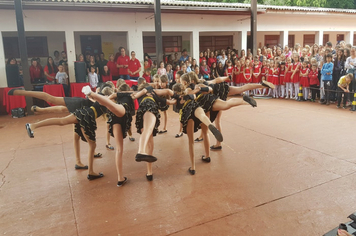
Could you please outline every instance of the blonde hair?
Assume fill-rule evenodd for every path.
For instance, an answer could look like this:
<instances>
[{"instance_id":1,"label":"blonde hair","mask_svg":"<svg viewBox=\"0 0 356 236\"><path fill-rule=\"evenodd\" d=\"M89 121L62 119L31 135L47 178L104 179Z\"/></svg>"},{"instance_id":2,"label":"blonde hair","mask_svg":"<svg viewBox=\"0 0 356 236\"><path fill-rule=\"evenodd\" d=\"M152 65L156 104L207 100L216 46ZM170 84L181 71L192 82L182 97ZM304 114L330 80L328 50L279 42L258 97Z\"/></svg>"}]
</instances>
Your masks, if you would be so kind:
<instances>
[{"instance_id":1,"label":"blonde hair","mask_svg":"<svg viewBox=\"0 0 356 236\"><path fill-rule=\"evenodd\" d=\"M122 84L126 84L125 80L121 79L118 79L117 81L116 88L119 88Z\"/></svg>"},{"instance_id":2,"label":"blonde hair","mask_svg":"<svg viewBox=\"0 0 356 236\"><path fill-rule=\"evenodd\" d=\"M160 76L157 74L155 74L152 79L152 80L154 83L156 79L157 80L159 81L160 80Z\"/></svg>"},{"instance_id":3,"label":"blonde hair","mask_svg":"<svg viewBox=\"0 0 356 236\"><path fill-rule=\"evenodd\" d=\"M130 91L131 89L128 84L124 83L126 84L122 84L118 89L120 91Z\"/></svg>"},{"instance_id":4,"label":"blonde hair","mask_svg":"<svg viewBox=\"0 0 356 236\"><path fill-rule=\"evenodd\" d=\"M349 73L345 76L351 79L352 80L354 76L353 73Z\"/></svg>"},{"instance_id":5,"label":"blonde hair","mask_svg":"<svg viewBox=\"0 0 356 236\"><path fill-rule=\"evenodd\" d=\"M168 76L166 75L162 75L161 74L160 79L162 83L167 83L168 81Z\"/></svg>"},{"instance_id":6,"label":"blonde hair","mask_svg":"<svg viewBox=\"0 0 356 236\"><path fill-rule=\"evenodd\" d=\"M190 82L193 83L198 84L199 83L199 79L196 73L194 72L189 72L188 75L190 79Z\"/></svg>"},{"instance_id":7,"label":"blonde hair","mask_svg":"<svg viewBox=\"0 0 356 236\"><path fill-rule=\"evenodd\" d=\"M182 94L184 90L184 86L180 83L176 83L172 88L174 92L178 94Z\"/></svg>"},{"instance_id":8,"label":"blonde hair","mask_svg":"<svg viewBox=\"0 0 356 236\"><path fill-rule=\"evenodd\" d=\"M151 86L147 83L144 83L138 86L138 91L140 91L144 89L145 88Z\"/></svg>"},{"instance_id":9,"label":"blonde hair","mask_svg":"<svg viewBox=\"0 0 356 236\"><path fill-rule=\"evenodd\" d=\"M188 83L189 85L191 81L190 82L190 78L188 74L189 73L186 73L184 74L180 77L181 82L182 81L184 81Z\"/></svg>"},{"instance_id":10,"label":"blonde hair","mask_svg":"<svg viewBox=\"0 0 356 236\"><path fill-rule=\"evenodd\" d=\"M115 86L114 83L111 81L107 81L106 84L109 84L114 90Z\"/></svg>"},{"instance_id":11,"label":"blonde hair","mask_svg":"<svg viewBox=\"0 0 356 236\"><path fill-rule=\"evenodd\" d=\"M109 95L113 94L113 88L109 87L104 87L101 91L101 93L107 96L111 96Z\"/></svg>"}]
</instances>

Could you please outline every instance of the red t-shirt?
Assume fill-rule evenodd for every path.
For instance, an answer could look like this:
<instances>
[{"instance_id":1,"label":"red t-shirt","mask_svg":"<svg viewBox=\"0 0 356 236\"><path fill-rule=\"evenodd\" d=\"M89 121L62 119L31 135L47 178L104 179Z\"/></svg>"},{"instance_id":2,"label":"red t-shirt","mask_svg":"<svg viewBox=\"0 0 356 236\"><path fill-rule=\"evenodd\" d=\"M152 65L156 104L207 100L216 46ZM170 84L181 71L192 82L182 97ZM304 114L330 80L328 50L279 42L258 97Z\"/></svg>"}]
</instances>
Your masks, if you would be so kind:
<instances>
[{"instance_id":1,"label":"red t-shirt","mask_svg":"<svg viewBox=\"0 0 356 236\"><path fill-rule=\"evenodd\" d=\"M124 65L128 66L129 64L130 59L129 56L125 55L123 58L123 56L119 56L117 60L117 65ZM119 74L122 75L128 75L128 68L119 68Z\"/></svg>"},{"instance_id":2,"label":"red t-shirt","mask_svg":"<svg viewBox=\"0 0 356 236\"><path fill-rule=\"evenodd\" d=\"M52 67L52 73L49 73L49 69L47 64L44 69L44 73L45 72L51 76L55 77L57 72L58 72L57 68L56 67ZM46 75L47 80L52 81L53 81L53 79L47 76Z\"/></svg>"},{"instance_id":3,"label":"red t-shirt","mask_svg":"<svg viewBox=\"0 0 356 236\"><path fill-rule=\"evenodd\" d=\"M208 58L208 62L207 63L209 67L210 69L212 65L212 64L217 61L216 58Z\"/></svg>"},{"instance_id":4,"label":"red t-shirt","mask_svg":"<svg viewBox=\"0 0 356 236\"><path fill-rule=\"evenodd\" d=\"M206 58L204 57L200 57L199 60L199 65L201 65L202 61L205 60L206 62Z\"/></svg>"},{"instance_id":5,"label":"red t-shirt","mask_svg":"<svg viewBox=\"0 0 356 236\"><path fill-rule=\"evenodd\" d=\"M141 65L138 59L135 58L135 60L130 59L128 66L128 69L132 72L134 72L138 70L141 66ZM137 74L129 75L132 77L139 77L139 73L135 73Z\"/></svg>"},{"instance_id":6,"label":"red t-shirt","mask_svg":"<svg viewBox=\"0 0 356 236\"><path fill-rule=\"evenodd\" d=\"M309 73L308 78L309 76L310 81L310 85L315 85L319 86L320 84L319 80L318 79L318 71L316 70L315 72L311 70Z\"/></svg>"},{"instance_id":7,"label":"red t-shirt","mask_svg":"<svg viewBox=\"0 0 356 236\"><path fill-rule=\"evenodd\" d=\"M114 61L108 61L107 65L111 75L114 76L119 76L119 69Z\"/></svg>"},{"instance_id":8,"label":"red t-shirt","mask_svg":"<svg viewBox=\"0 0 356 236\"><path fill-rule=\"evenodd\" d=\"M146 80L147 83L150 83L151 81L151 76L150 75L146 75L146 73L144 73L142 77Z\"/></svg>"},{"instance_id":9,"label":"red t-shirt","mask_svg":"<svg viewBox=\"0 0 356 236\"><path fill-rule=\"evenodd\" d=\"M42 78L42 72L40 67L39 66L35 67L32 65L31 65L29 70L30 72L30 76L32 83L34 80L35 79Z\"/></svg>"},{"instance_id":10,"label":"red t-shirt","mask_svg":"<svg viewBox=\"0 0 356 236\"><path fill-rule=\"evenodd\" d=\"M112 81L112 75L111 74L109 75L101 75L102 80L103 82Z\"/></svg>"}]
</instances>

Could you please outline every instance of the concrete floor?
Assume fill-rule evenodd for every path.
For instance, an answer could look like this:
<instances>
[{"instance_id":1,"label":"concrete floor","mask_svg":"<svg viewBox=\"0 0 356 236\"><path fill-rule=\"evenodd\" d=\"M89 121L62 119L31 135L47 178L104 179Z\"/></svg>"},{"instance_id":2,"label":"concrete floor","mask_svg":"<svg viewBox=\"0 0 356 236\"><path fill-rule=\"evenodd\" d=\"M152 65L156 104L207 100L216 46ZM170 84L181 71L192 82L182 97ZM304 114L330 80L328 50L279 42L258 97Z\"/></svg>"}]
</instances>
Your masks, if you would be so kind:
<instances>
[{"instance_id":1,"label":"concrete floor","mask_svg":"<svg viewBox=\"0 0 356 236\"><path fill-rule=\"evenodd\" d=\"M203 143L195 144L197 174L193 176L188 174L189 160L187 146L187 136L178 139L174 138L179 126L177 115L170 110L168 133L156 136L154 155L160 159L154 165L154 181L148 182L145 177L146 172L145 163L135 163L134 157L138 149L138 134L134 133L137 142L124 141L124 171L129 180L127 184L120 188L116 187L117 178L114 159L114 151L105 150L105 124L102 119L98 119L97 150L103 154L103 158L95 160L95 170L104 172L105 178L92 181L86 179L87 171L78 171L74 169L75 160L72 142L72 126L43 128L36 130L34 139L28 138L24 124L56 115L51 114L14 119L8 116L0 117L0 235L183 235L317 235L321 235L347 220L347 216L356 210L356 160L354 142L356 114L346 110L337 110L335 105L325 106L310 103L271 99L258 101L258 108L244 106L223 113L223 131L224 137L223 150L211 153L212 162L208 164L201 161L199 155L203 155ZM87 165L87 144L81 142L82 161Z\"/></svg>"}]
</instances>

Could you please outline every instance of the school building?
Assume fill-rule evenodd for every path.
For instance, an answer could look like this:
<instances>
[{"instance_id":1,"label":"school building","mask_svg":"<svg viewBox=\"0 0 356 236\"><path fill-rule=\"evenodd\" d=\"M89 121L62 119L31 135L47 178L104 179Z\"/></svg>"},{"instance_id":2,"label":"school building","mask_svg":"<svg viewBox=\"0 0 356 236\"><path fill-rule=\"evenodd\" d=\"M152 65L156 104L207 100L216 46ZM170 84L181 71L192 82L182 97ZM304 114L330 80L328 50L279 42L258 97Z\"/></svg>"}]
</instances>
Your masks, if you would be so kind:
<instances>
[{"instance_id":1,"label":"school building","mask_svg":"<svg viewBox=\"0 0 356 236\"><path fill-rule=\"evenodd\" d=\"M24 18L28 49L28 58L39 57L43 63L48 55L53 56L54 50L67 51L69 66L69 74L71 82L75 82L74 71L74 62L79 54L89 51L94 54L103 51L106 55L117 52L120 46L124 46L129 51L135 51L138 59L142 62L144 53L155 54L155 32L153 0L23 0ZM163 46L165 54L180 53L185 48L193 58L199 58L199 51L209 48L212 50L225 48L229 46L239 50L248 48L250 25L250 4L230 3L195 2L167 0L161 0L163 41ZM334 45L339 41L343 40L356 46L356 39L353 24L356 20L356 10L258 5L257 28L257 47L267 45L271 46L279 44L292 46L296 43L312 45L313 43L324 44L330 40ZM7 87L5 64L8 57L20 57L18 48L16 19L13 0L1 0L0 5L0 67L0 88Z\"/></svg>"}]
</instances>

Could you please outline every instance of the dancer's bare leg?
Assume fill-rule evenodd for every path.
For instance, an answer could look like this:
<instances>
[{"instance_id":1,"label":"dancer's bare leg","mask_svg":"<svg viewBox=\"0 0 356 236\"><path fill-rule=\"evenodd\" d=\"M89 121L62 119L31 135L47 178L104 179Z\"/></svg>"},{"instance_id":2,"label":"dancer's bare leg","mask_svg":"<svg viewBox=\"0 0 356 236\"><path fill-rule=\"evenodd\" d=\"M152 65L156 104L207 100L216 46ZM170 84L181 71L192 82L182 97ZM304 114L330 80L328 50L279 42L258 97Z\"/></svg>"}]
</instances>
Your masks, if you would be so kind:
<instances>
[{"instance_id":1,"label":"dancer's bare leg","mask_svg":"<svg viewBox=\"0 0 356 236\"><path fill-rule=\"evenodd\" d=\"M58 113L69 112L66 106L65 106L57 105L59 106L54 106L42 108L37 106L36 107L34 110L34 105L31 109L35 114L39 114L54 113Z\"/></svg>"},{"instance_id":2,"label":"dancer's bare leg","mask_svg":"<svg viewBox=\"0 0 356 236\"><path fill-rule=\"evenodd\" d=\"M190 120L189 118L187 126L188 143L189 149L189 153L191 164L191 170L195 170L195 164L194 147L194 122L191 118Z\"/></svg>"},{"instance_id":3,"label":"dancer's bare leg","mask_svg":"<svg viewBox=\"0 0 356 236\"><path fill-rule=\"evenodd\" d=\"M74 124L78 123L77 119L76 118L73 114L68 115L68 116L60 118L52 118L43 120L35 123L31 123L30 126L32 131L38 128L46 126L57 125L61 126L70 124Z\"/></svg>"},{"instance_id":4,"label":"dancer's bare leg","mask_svg":"<svg viewBox=\"0 0 356 236\"><path fill-rule=\"evenodd\" d=\"M156 120L156 116L152 113L148 111L144 113L143 120L143 130L141 133L140 137L139 148L138 153L143 154L148 154L148 151L147 146L151 135L155 126Z\"/></svg>"},{"instance_id":5,"label":"dancer's bare leg","mask_svg":"<svg viewBox=\"0 0 356 236\"><path fill-rule=\"evenodd\" d=\"M79 167L84 167L85 165L81 163L80 152L80 136L76 133L74 131L74 148L76 160L76 165L81 166Z\"/></svg>"},{"instance_id":6,"label":"dancer's bare leg","mask_svg":"<svg viewBox=\"0 0 356 236\"><path fill-rule=\"evenodd\" d=\"M208 127L206 125L202 124L201 127L203 138L205 154L205 157L210 157L210 141L208 133Z\"/></svg>"},{"instance_id":7,"label":"dancer's bare leg","mask_svg":"<svg viewBox=\"0 0 356 236\"><path fill-rule=\"evenodd\" d=\"M201 107L199 107L195 110L194 114L204 125L209 126L211 124L212 124L210 120Z\"/></svg>"},{"instance_id":8,"label":"dancer's bare leg","mask_svg":"<svg viewBox=\"0 0 356 236\"><path fill-rule=\"evenodd\" d=\"M250 104L246 102L242 99L237 98L233 98L226 101L224 101L220 99L217 99L214 103L212 109L214 111L218 111L227 110L233 107L243 105L250 105Z\"/></svg>"},{"instance_id":9,"label":"dancer's bare leg","mask_svg":"<svg viewBox=\"0 0 356 236\"><path fill-rule=\"evenodd\" d=\"M221 120L222 112L223 111L220 111L217 116L215 120L215 125L217 129L221 132L222 132ZM218 147L221 146L221 142L220 142L216 140L216 145L215 143L214 147Z\"/></svg>"},{"instance_id":10,"label":"dancer's bare leg","mask_svg":"<svg viewBox=\"0 0 356 236\"><path fill-rule=\"evenodd\" d=\"M113 127L113 132L115 139L116 145L116 149L115 158L116 166L118 177L118 181L124 181L125 179L123 175L123 169L122 171L123 163L122 165L123 149L123 141L122 128L120 124L114 124Z\"/></svg>"},{"instance_id":11,"label":"dancer's bare leg","mask_svg":"<svg viewBox=\"0 0 356 236\"><path fill-rule=\"evenodd\" d=\"M125 108L121 105L114 102L107 97L94 93L92 93L88 96L91 97L101 104L107 108L118 117L123 117L125 114Z\"/></svg>"},{"instance_id":12,"label":"dancer's bare leg","mask_svg":"<svg viewBox=\"0 0 356 236\"><path fill-rule=\"evenodd\" d=\"M89 138L85 133L84 129L82 127L82 132L89 145L88 158L88 167L89 175L99 176L99 174L95 173L93 169L94 154L96 146L96 142L89 139Z\"/></svg>"},{"instance_id":13,"label":"dancer's bare leg","mask_svg":"<svg viewBox=\"0 0 356 236\"><path fill-rule=\"evenodd\" d=\"M107 147L110 147L111 146L110 141L110 135L109 130L110 124L107 123L106 126L107 131L106 134L106 143ZM114 136L115 138L115 135Z\"/></svg>"},{"instance_id":14,"label":"dancer's bare leg","mask_svg":"<svg viewBox=\"0 0 356 236\"><path fill-rule=\"evenodd\" d=\"M45 101L52 104L57 105L65 106L64 98L62 97L56 97L44 92L34 91L19 90L15 90L14 93L14 95L24 96L37 98Z\"/></svg>"},{"instance_id":15,"label":"dancer's bare leg","mask_svg":"<svg viewBox=\"0 0 356 236\"><path fill-rule=\"evenodd\" d=\"M163 131L166 131L167 129L167 122L168 116L167 115L167 111L163 111L164 125L164 127Z\"/></svg>"},{"instance_id":16,"label":"dancer's bare leg","mask_svg":"<svg viewBox=\"0 0 356 236\"><path fill-rule=\"evenodd\" d=\"M149 139L147 151L148 155L152 155L151 156L153 155L154 143L153 139L153 135L152 133ZM152 163L147 163L147 173L148 177L149 175L153 175L152 167Z\"/></svg>"}]
</instances>

